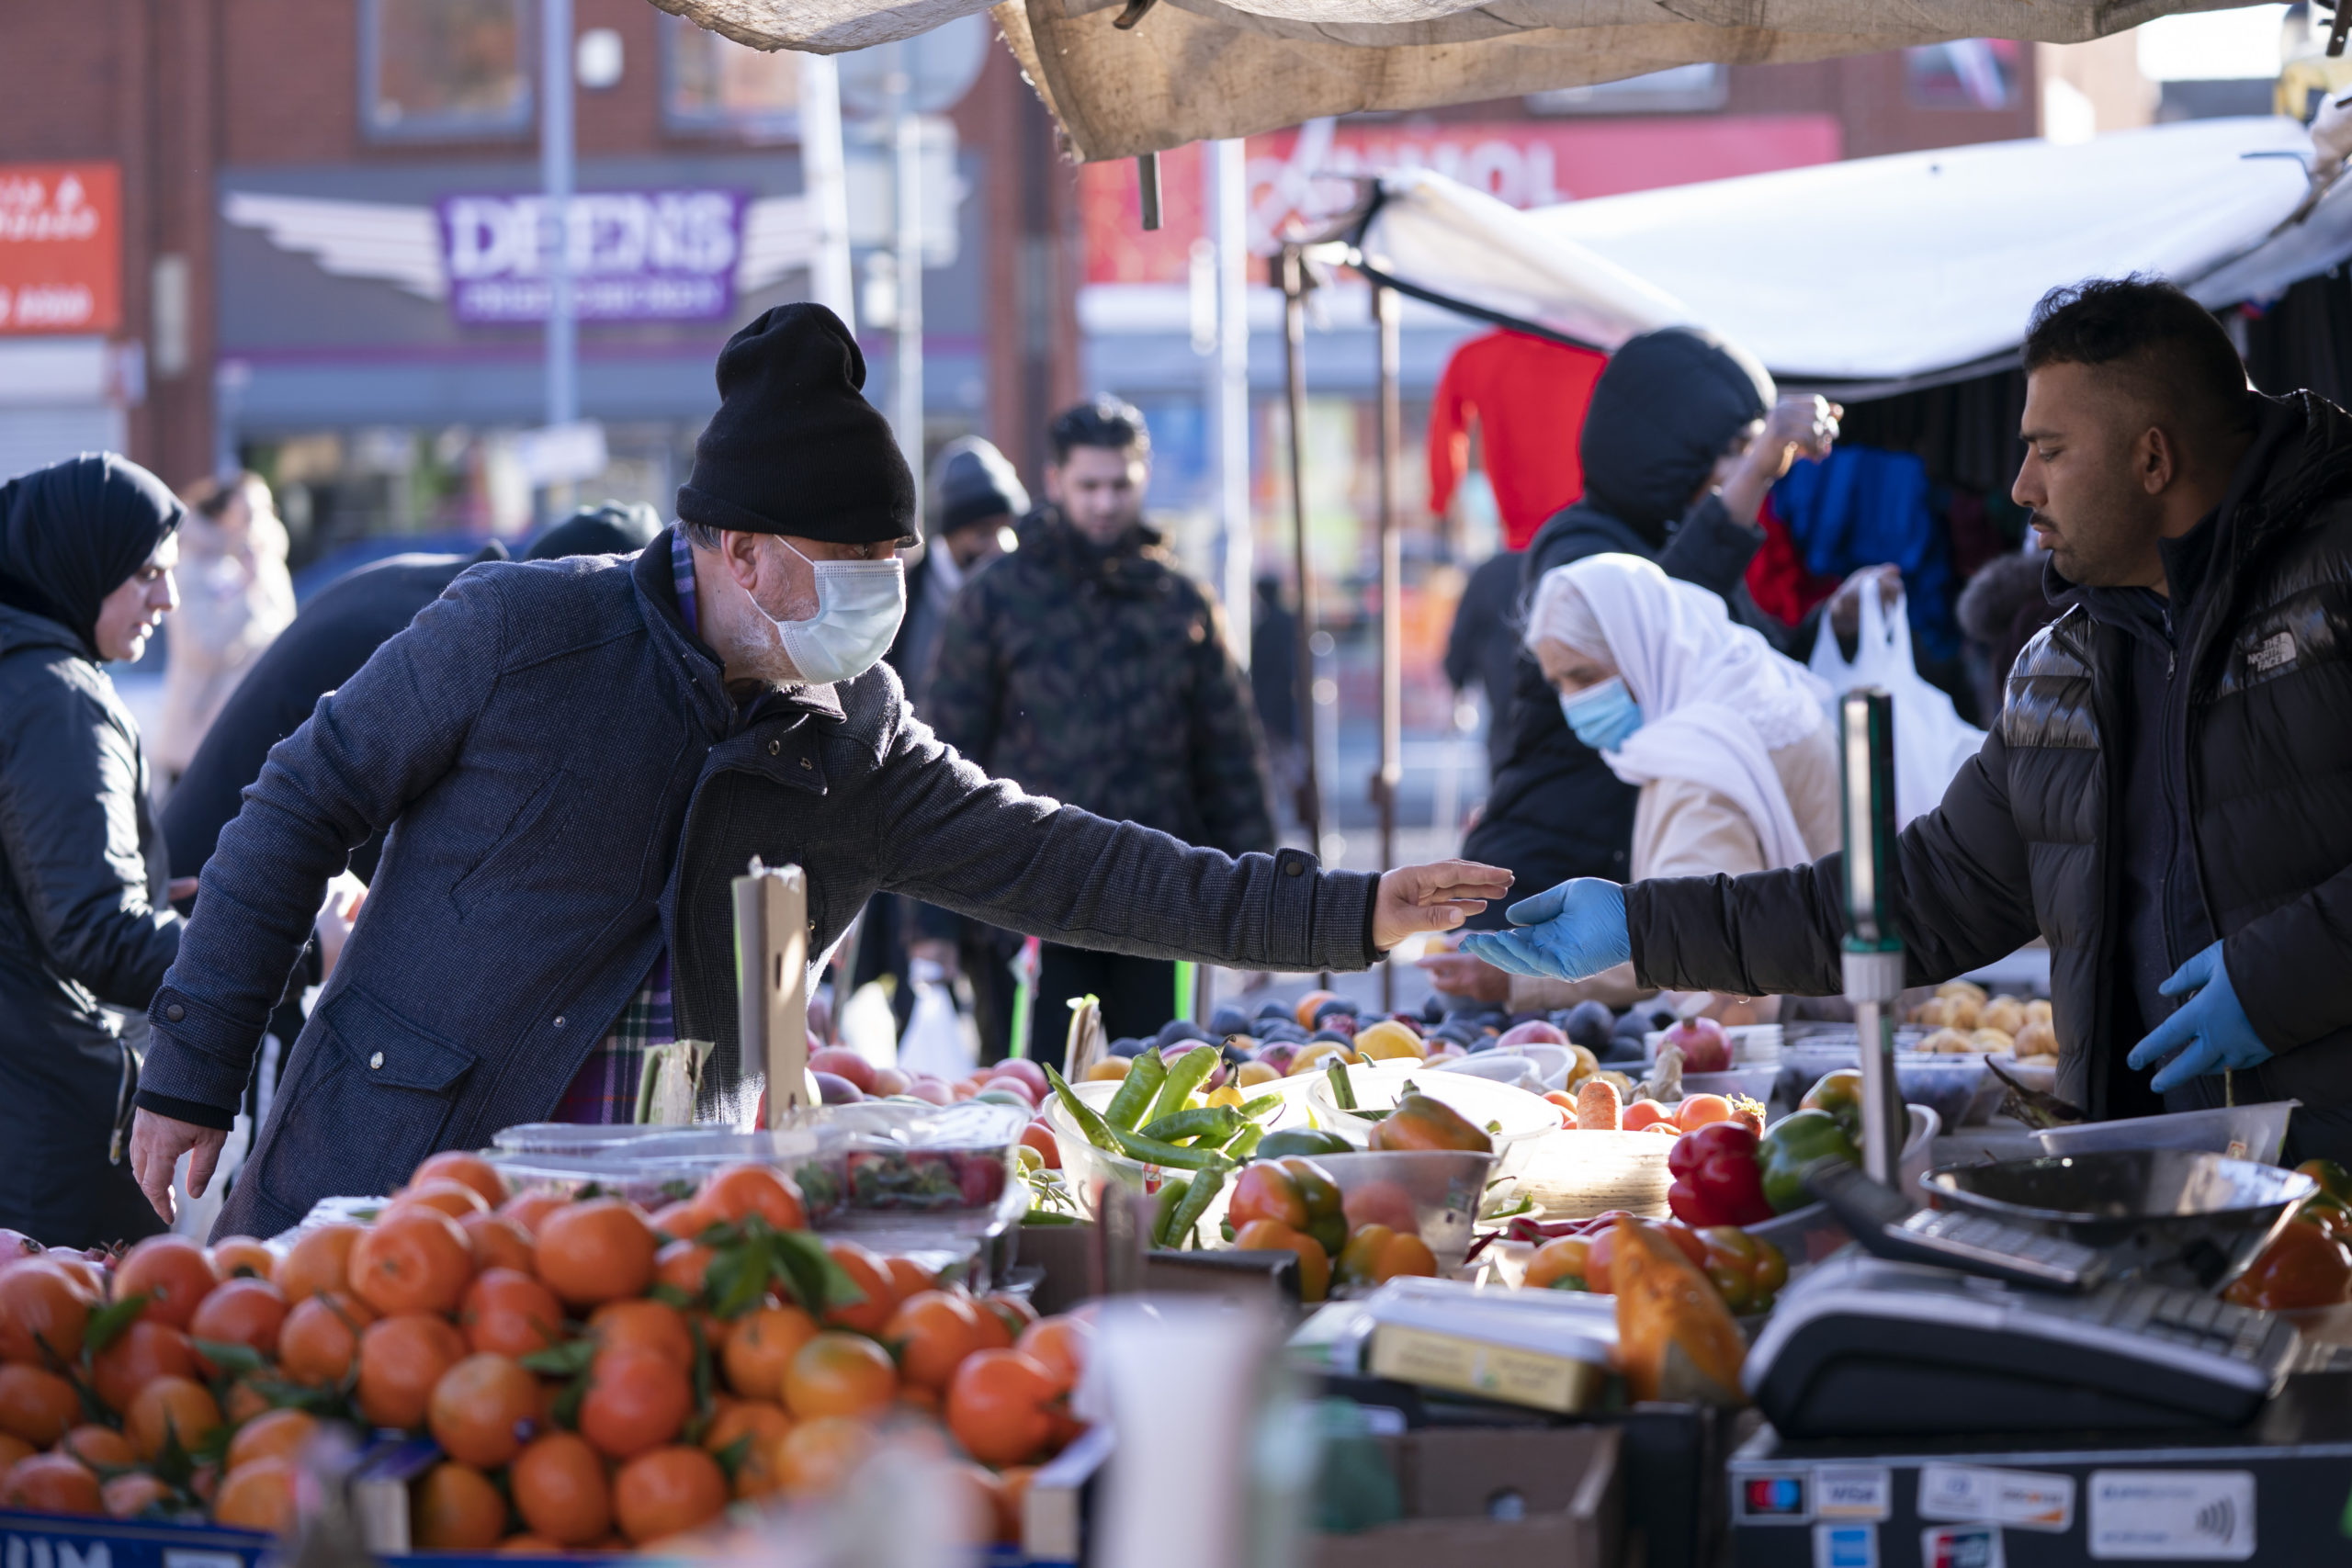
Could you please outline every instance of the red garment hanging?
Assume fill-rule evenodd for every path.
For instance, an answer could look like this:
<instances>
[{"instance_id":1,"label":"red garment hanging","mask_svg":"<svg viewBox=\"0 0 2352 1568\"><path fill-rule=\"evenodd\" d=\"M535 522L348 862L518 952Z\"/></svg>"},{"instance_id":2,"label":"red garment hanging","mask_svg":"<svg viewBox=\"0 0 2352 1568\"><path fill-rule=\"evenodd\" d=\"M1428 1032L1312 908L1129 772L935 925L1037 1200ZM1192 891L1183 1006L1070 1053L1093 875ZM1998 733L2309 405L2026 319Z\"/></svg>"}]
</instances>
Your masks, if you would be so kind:
<instances>
[{"instance_id":1,"label":"red garment hanging","mask_svg":"<svg viewBox=\"0 0 2352 1568\"><path fill-rule=\"evenodd\" d=\"M1449 361L1434 395L1428 439L1430 511L1442 513L1468 468L1470 432L1475 425L1481 435L1483 464L1495 494L1508 549L1522 549L1553 514L1579 498L1583 490L1577 440L1594 384L1607 362L1604 355L1527 334L1498 330L1461 344Z\"/></svg>"}]
</instances>

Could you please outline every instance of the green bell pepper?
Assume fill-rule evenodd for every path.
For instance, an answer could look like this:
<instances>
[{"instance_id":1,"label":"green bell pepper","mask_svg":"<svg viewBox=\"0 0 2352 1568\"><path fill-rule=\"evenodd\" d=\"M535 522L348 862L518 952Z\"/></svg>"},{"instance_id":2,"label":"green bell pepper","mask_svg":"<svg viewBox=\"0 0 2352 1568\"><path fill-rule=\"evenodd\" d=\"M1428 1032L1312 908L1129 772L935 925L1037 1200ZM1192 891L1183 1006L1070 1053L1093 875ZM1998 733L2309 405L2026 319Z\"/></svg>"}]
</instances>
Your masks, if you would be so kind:
<instances>
[{"instance_id":1,"label":"green bell pepper","mask_svg":"<svg viewBox=\"0 0 2352 1568\"><path fill-rule=\"evenodd\" d=\"M1859 1068L1840 1068L1826 1074L1800 1100L1800 1109L1823 1111L1832 1116L1845 1131L1849 1138L1859 1142L1861 1136L1862 1078Z\"/></svg>"},{"instance_id":2,"label":"green bell pepper","mask_svg":"<svg viewBox=\"0 0 2352 1568\"><path fill-rule=\"evenodd\" d=\"M1804 1173L1813 1164L1827 1156L1859 1165L1860 1154L1853 1140L1838 1120L1824 1109L1799 1111L1770 1128L1759 1142L1758 1156L1765 1200L1776 1213L1786 1213L1812 1201L1804 1187Z\"/></svg>"}]
</instances>

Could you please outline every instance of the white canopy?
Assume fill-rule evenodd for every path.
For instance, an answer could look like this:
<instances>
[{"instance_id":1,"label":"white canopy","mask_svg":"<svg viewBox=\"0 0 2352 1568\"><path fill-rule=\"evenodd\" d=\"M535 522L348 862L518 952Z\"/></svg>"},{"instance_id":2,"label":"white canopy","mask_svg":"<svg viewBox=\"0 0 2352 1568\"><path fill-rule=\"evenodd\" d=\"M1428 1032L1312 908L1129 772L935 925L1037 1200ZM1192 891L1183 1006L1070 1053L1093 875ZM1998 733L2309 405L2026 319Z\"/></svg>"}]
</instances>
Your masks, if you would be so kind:
<instances>
[{"instance_id":1,"label":"white canopy","mask_svg":"<svg viewBox=\"0 0 2352 1568\"><path fill-rule=\"evenodd\" d=\"M2032 304L2047 288L2088 277L2149 271L2176 279L2210 307L2268 297L2352 255L2352 183L2338 184L2301 222L2287 223L2309 195L2310 137L2292 119L2269 117L2173 123L2066 145L2024 141L1871 158L1521 210L1424 170L1389 175L1358 244L1370 266L1419 294L1611 349L1636 333L1672 323L1701 323L1746 346L1778 375L1814 385L1934 378L2016 350Z\"/></svg>"},{"instance_id":2,"label":"white canopy","mask_svg":"<svg viewBox=\"0 0 2352 1568\"><path fill-rule=\"evenodd\" d=\"M1977 37L2078 43L2176 12L2230 8L2241 0L1161 0L1129 28L1115 28L1128 0L1002 0L992 8L997 24L1081 160L1116 157L1294 126L1310 118L1362 111L1424 108L1612 80L1699 62L1753 63L1813 60ZM986 7L986 0L653 0L658 6L753 47L838 52L905 38Z\"/></svg>"}]
</instances>

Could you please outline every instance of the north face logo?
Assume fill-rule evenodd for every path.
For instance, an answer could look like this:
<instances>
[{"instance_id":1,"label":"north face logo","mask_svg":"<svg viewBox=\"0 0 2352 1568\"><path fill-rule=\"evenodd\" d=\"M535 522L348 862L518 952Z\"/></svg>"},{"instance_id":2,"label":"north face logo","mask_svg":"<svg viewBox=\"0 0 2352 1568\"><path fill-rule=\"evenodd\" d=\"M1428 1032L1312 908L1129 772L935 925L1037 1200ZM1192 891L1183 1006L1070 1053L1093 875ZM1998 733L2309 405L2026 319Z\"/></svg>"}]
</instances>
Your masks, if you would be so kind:
<instances>
[{"instance_id":1,"label":"north face logo","mask_svg":"<svg viewBox=\"0 0 2352 1568\"><path fill-rule=\"evenodd\" d=\"M2267 673L2292 662L2296 651L2290 633L2280 631L2267 638L2252 651L2245 661L2254 673Z\"/></svg>"}]
</instances>

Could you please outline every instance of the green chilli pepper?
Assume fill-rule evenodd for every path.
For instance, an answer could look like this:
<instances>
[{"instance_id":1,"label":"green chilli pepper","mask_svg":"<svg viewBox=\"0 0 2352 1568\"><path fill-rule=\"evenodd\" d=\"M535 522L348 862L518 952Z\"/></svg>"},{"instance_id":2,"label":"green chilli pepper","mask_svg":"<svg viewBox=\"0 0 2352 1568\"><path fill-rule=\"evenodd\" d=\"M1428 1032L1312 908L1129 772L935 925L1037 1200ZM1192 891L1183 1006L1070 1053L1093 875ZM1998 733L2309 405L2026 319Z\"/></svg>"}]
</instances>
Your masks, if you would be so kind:
<instances>
[{"instance_id":1,"label":"green chilli pepper","mask_svg":"<svg viewBox=\"0 0 2352 1568\"><path fill-rule=\"evenodd\" d=\"M1222 1160L1203 1169L1190 1181L1183 1200L1175 1210L1161 1245L1170 1247L1185 1247L1208 1208L1226 1183L1229 1168Z\"/></svg>"},{"instance_id":2,"label":"green chilli pepper","mask_svg":"<svg viewBox=\"0 0 2352 1568\"><path fill-rule=\"evenodd\" d=\"M1041 1064L1059 1100L1093 1145L1104 1150L1115 1150L1119 1147L1113 1131L1101 1115L1081 1100L1069 1083L1052 1066Z\"/></svg>"},{"instance_id":3,"label":"green chilli pepper","mask_svg":"<svg viewBox=\"0 0 2352 1568\"><path fill-rule=\"evenodd\" d=\"M1102 1113L1106 1122L1114 1126L1134 1131L1165 1078L1168 1067L1156 1046L1134 1058L1119 1088Z\"/></svg>"},{"instance_id":4,"label":"green chilli pepper","mask_svg":"<svg viewBox=\"0 0 2352 1568\"><path fill-rule=\"evenodd\" d=\"M1199 1138L1207 1143L1221 1145L1232 1137L1245 1122L1239 1112L1229 1107L1221 1106L1181 1111L1161 1117L1140 1129L1142 1136L1173 1144L1190 1138Z\"/></svg>"},{"instance_id":5,"label":"green chilli pepper","mask_svg":"<svg viewBox=\"0 0 2352 1568\"><path fill-rule=\"evenodd\" d=\"M1247 1160L1255 1154L1265 1134L1265 1128L1255 1123L1249 1123L1224 1147L1227 1157L1238 1161Z\"/></svg>"},{"instance_id":6,"label":"green chilli pepper","mask_svg":"<svg viewBox=\"0 0 2352 1568\"><path fill-rule=\"evenodd\" d=\"M1327 1077L1332 1089L1336 1104L1340 1110L1352 1111L1359 1109L1348 1071L1346 1063L1334 1057L1327 1068Z\"/></svg>"},{"instance_id":7,"label":"green chilli pepper","mask_svg":"<svg viewBox=\"0 0 2352 1568\"><path fill-rule=\"evenodd\" d=\"M1209 1045L1197 1045L1168 1066L1167 1073L1148 1112L1143 1119L1146 1124L1184 1109L1189 1096L1213 1073L1220 1059L1218 1049Z\"/></svg>"},{"instance_id":8,"label":"green chilli pepper","mask_svg":"<svg viewBox=\"0 0 2352 1568\"><path fill-rule=\"evenodd\" d=\"M1150 1239L1153 1247L1168 1247L1172 1224L1187 1198L1190 1183L1181 1179L1171 1179L1162 1184L1158 1192Z\"/></svg>"},{"instance_id":9,"label":"green chilli pepper","mask_svg":"<svg viewBox=\"0 0 2352 1568\"><path fill-rule=\"evenodd\" d=\"M1221 1156L1216 1149L1178 1146L1120 1129L1109 1129L1110 1135L1115 1139L1118 1148L1129 1157L1144 1163L1173 1168L1202 1169Z\"/></svg>"},{"instance_id":10,"label":"green chilli pepper","mask_svg":"<svg viewBox=\"0 0 2352 1568\"><path fill-rule=\"evenodd\" d=\"M1247 1100L1238 1108L1239 1113L1245 1120L1253 1121L1279 1108L1283 1101L1280 1094L1267 1094Z\"/></svg>"}]
</instances>

